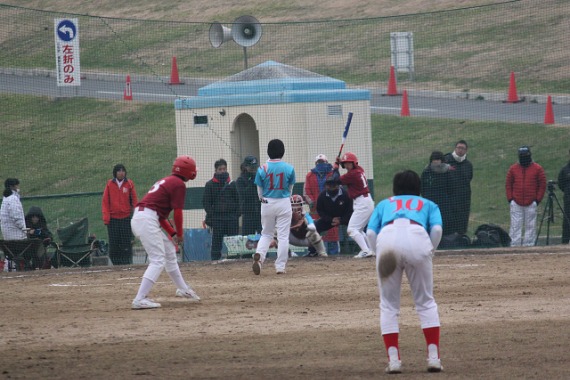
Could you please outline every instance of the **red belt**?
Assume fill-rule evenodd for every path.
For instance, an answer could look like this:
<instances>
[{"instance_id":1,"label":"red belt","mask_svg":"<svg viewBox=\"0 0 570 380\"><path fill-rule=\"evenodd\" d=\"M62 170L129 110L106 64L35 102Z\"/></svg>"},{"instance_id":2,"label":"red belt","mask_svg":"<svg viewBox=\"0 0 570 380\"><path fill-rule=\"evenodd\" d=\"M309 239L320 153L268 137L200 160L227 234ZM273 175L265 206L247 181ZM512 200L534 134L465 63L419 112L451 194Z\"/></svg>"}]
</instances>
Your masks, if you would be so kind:
<instances>
[{"instance_id":1,"label":"red belt","mask_svg":"<svg viewBox=\"0 0 570 380\"><path fill-rule=\"evenodd\" d=\"M408 219L410 224L421 225L421 224L413 220L409 219ZM396 219L394 220L393 220L385 224L388 225L393 224Z\"/></svg>"},{"instance_id":2,"label":"red belt","mask_svg":"<svg viewBox=\"0 0 570 380\"><path fill-rule=\"evenodd\" d=\"M356 197L357 198L361 196L363 197L367 197L370 195L367 193L363 194L362 194Z\"/></svg>"},{"instance_id":3,"label":"red belt","mask_svg":"<svg viewBox=\"0 0 570 380\"><path fill-rule=\"evenodd\" d=\"M144 211L145 207L143 206L138 206L138 211Z\"/></svg>"}]
</instances>

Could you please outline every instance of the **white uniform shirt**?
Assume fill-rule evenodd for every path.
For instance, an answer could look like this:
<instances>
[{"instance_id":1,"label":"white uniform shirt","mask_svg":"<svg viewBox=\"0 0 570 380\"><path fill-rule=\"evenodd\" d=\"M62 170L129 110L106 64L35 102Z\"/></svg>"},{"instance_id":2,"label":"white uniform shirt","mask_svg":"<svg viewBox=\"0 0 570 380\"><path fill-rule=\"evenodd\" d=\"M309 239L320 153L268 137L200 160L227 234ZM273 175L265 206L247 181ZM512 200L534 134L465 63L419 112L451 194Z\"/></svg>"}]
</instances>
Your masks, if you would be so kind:
<instances>
[{"instance_id":1,"label":"white uniform shirt","mask_svg":"<svg viewBox=\"0 0 570 380\"><path fill-rule=\"evenodd\" d=\"M4 240L22 240L28 238L25 229L26 227L23 207L20 200L20 196L17 192L13 191L12 195L8 197L4 197L0 209L0 222L2 233Z\"/></svg>"}]
</instances>

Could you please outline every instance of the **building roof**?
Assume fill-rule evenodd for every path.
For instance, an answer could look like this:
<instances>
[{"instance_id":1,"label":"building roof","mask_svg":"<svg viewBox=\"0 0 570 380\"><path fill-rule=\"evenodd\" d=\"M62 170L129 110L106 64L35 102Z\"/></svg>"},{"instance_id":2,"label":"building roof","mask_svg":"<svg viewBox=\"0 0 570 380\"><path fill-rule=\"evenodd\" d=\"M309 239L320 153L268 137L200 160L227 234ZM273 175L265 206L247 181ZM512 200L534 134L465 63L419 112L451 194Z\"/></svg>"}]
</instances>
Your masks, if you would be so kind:
<instances>
[{"instance_id":1,"label":"building roof","mask_svg":"<svg viewBox=\"0 0 570 380\"><path fill-rule=\"evenodd\" d=\"M200 108L246 105L332 101L336 102L345 101L370 100L370 94L369 90L347 89L344 81L325 76L302 69L272 61L268 61L261 64L201 88L198 91L198 96L176 100L175 109Z\"/></svg>"}]
</instances>

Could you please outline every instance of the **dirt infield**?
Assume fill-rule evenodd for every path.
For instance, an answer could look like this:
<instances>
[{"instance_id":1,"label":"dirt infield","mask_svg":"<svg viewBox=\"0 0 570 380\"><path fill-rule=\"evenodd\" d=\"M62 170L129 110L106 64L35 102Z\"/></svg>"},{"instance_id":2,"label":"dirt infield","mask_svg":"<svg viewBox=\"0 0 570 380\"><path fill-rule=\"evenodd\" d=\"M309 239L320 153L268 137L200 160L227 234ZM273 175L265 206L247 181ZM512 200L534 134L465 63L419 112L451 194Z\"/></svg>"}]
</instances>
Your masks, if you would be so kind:
<instances>
[{"instance_id":1,"label":"dirt infield","mask_svg":"<svg viewBox=\"0 0 570 380\"><path fill-rule=\"evenodd\" d=\"M519 249L499 249L486 251L438 252L434 260L435 291L442 322L441 351L445 372L429 375L425 369L425 345L408 287L404 285L400 335L403 370L402 375L384 375L386 358L379 330L378 300L373 260L347 258L295 258L290 261L287 275L275 275L271 264L264 267L261 276L253 276L249 260L217 263L181 263L182 272L204 300L197 304L174 297L174 287L164 272L150 295L164 306L156 310L130 310L130 304L146 267L65 269L0 274L0 295L2 311L0 341L0 379L75 379L128 378L273 379L366 379L395 376L400 380L424 377L447 379L486 378L564 379L569 377L570 327L570 253L567 246Z\"/></svg>"}]
</instances>

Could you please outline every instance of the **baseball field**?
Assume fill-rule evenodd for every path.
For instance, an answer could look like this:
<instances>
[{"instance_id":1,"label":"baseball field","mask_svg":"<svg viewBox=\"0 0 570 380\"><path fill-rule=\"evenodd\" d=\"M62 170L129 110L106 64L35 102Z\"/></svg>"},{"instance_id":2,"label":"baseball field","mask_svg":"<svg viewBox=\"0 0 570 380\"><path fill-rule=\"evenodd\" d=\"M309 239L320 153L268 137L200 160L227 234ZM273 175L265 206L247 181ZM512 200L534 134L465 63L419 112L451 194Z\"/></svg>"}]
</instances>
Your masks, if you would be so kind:
<instances>
[{"instance_id":1,"label":"baseball field","mask_svg":"<svg viewBox=\"0 0 570 380\"><path fill-rule=\"evenodd\" d=\"M252 275L250 260L181 264L182 273L202 298L201 303L190 303L174 296L174 287L164 272L150 296L162 304L162 309L131 311L130 305L146 266L63 269L0 274L0 297L2 304L0 343L0 379L132 379L366 379L395 377L401 379L433 378L448 379L568 379L568 353L570 349L570 256L567 246L518 248L501 248L484 251L438 251L434 259L435 294L442 322L441 351L444 373L427 374L425 364L425 345L407 283L403 286L400 342L403 367L402 375L384 375L386 360L379 328L378 297L373 259L332 258L292 258L286 275L275 275L270 259L259 276Z\"/></svg>"}]
</instances>

